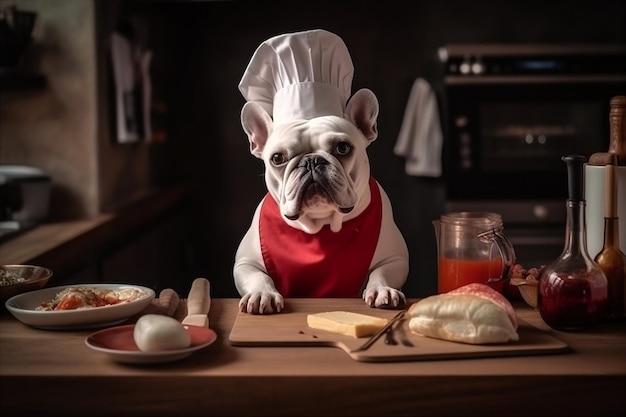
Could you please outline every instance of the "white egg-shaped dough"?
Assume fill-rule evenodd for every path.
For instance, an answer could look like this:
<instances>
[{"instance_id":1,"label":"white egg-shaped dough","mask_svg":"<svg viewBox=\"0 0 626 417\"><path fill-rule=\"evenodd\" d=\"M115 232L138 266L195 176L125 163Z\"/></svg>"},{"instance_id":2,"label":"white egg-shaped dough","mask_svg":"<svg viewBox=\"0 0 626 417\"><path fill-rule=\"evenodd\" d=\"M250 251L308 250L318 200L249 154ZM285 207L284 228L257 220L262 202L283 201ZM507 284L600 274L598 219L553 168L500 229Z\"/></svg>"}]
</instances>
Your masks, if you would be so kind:
<instances>
[{"instance_id":1,"label":"white egg-shaped dough","mask_svg":"<svg viewBox=\"0 0 626 417\"><path fill-rule=\"evenodd\" d=\"M133 334L135 343L141 351L149 352L182 349L189 347L191 343L190 335L181 323L172 317L156 314L148 314L139 318L136 323Z\"/></svg>"}]
</instances>

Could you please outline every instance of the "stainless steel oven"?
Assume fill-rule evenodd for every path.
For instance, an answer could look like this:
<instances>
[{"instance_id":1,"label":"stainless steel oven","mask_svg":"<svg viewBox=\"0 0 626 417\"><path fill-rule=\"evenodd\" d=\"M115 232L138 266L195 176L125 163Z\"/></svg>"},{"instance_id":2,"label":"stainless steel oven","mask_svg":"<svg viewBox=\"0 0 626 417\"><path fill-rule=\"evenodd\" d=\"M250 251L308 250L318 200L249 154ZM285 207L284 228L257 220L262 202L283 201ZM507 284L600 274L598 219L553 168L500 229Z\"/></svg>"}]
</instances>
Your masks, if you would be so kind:
<instances>
[{"instance_id":1,"label":"stainless steel oven","mask_svg":"<svg viewBox=\"0 0 626 417\"><path fill-rule=\"evenodd\" d=\"M589 155L608 149L609 136L608 111L611 97L626 93L626 45L484 44L446 45L439 50L444 70L443 108L445 137L444 148L444 174L447 196L447 210L489 210L501 213L507 230L512 236L519 259L527 263L542 263L559 255L563 245L567 183L566 168L560 157L567 154Z\"/></svg>"}]
</instances>

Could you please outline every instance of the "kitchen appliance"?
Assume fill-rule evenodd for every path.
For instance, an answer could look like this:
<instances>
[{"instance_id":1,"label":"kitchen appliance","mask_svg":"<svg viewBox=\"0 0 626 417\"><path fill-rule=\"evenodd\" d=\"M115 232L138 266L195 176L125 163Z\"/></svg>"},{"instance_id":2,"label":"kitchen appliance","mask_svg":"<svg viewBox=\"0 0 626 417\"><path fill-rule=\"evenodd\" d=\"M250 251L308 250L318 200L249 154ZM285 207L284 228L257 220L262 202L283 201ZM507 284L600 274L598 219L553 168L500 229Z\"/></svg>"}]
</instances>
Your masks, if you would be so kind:
<instances>
[{"instance_id":1,"label":"kitchen appliance","mask_svg":"<svg viewBox=\"0 0 626 417\"><path fill-rule=\"evenodd\" d=\"M444 171L447 198L446 211L487 211L500 213L507 227L506 231L514 246L519 262L529 267L547 263L561 253L566 218L567 176L563 171L561 157L567 154L589 155L608 149L609 127L606 120L610 98L626 91L626 44L452 44L440 49L439 54L443 63Z\"/></svg>"},{"instance_id":2,"label":"kitchen appliance","mask_svg":"<svg viewBox=\"0 0 626 417\"><path fill-rule=\"evenodd\" d=\"M51 187L51 177L40 169L28 166L14 165L0 165L0 242L35 226L48 218Z\"/></svg>"}]
</instances>

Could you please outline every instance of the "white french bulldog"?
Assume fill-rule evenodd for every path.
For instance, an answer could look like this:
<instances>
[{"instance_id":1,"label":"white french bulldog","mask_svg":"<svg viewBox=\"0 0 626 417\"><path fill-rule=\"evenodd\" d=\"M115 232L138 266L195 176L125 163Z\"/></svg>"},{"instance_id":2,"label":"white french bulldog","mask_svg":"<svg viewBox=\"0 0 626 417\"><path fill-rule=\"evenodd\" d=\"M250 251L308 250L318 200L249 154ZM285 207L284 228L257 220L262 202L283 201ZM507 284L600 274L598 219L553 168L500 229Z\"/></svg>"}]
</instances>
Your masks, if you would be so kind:
<instances>
[{"instance_id":1,"label":"white french bulldog","mask_svg":"<svg viewBox=\"0 0 626 417\"><path fill-rule=\"evenodd\" d=\"M275 125L270 115L258 103L248 102L242 107L241 122L249 140L251 153L265 163L265 180L269 193L257 207L250 227L239 245L233 270L236 287L242 297L239 304L240 311L254 314L279 313L284 307L284 297L340 297L361 296L370 307L391 308L407 302L401 290L408 276L408 251L404 239L394 221L390 201L383 189L370 175L370 166L366 149L377 137L378 101L373 92L362 88L348 102L344 118L333 116L316 117L310 120L297 120ZM264 206L274 206L274 223L264 220ZM299 240L313 246L313 254L299 247ZM327 245L326 256L316 253L319 245ZM359 219L378 209L378 217L367 217L359 224ZM282 267L282 263L301 262L300 267ZM352 236L337 242L342 231ZM335 274L335 283L324 279ZM317 243L325 235L328 243ZM353 282L343 285L344 278ZM296 235L295 240L289 240L291 235ZM356 272L362 263L361 272Z\"/></svg>"}]
</instances>

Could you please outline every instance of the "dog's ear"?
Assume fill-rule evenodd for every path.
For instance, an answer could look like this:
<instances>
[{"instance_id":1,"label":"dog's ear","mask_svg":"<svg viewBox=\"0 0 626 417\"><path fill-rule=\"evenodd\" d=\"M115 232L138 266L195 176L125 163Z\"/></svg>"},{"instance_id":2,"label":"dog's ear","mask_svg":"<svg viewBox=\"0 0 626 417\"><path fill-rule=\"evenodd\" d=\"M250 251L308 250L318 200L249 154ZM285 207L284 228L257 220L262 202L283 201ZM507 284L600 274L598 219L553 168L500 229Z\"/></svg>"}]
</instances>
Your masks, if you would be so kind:
<instances>
[{"instance_id":1,"label":"dog's ear","mask_svg":"<svg viewBox=\"0 0 626 417\"><path fill-rule=\"evenodd\" d=\"M378 101L374 93L370 90L365 88L359 90L352 96L347 105L346 112L347 117L363 134L367 138L369 142L373 142L378 137L377 126L377 119L379 111L379 106Z\"/></svg>"},{"instance_id":2,"label":"dog's ear","mask_svg":"<svg viewBox=\"0 0 626 417\"><path fill-rule=\"evenodd\" d=\"M241 120L242 126L249 139L251 153L258 158L262 159L262 152L273 127L273 122L270 116L264 108L259 103L253 102L247 102L243 107L241 113Z\"/></svg>"}]
</instances>

